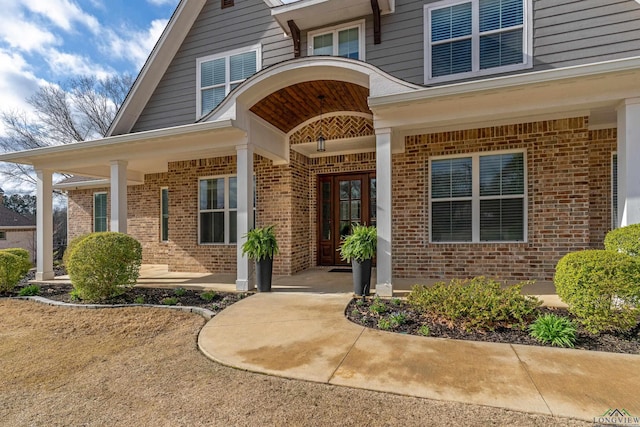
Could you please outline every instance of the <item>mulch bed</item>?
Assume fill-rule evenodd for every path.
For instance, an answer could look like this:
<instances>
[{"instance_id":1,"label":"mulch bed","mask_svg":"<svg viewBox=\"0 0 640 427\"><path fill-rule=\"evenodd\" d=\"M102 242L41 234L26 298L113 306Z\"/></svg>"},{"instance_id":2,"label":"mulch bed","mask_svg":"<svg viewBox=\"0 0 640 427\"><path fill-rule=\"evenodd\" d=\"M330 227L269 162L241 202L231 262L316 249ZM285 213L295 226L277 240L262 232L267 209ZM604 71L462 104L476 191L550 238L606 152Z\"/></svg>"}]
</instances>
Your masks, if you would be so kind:
<instances>
[{"instance_id":1,"label":"mulch bed","mask_svg":"<svg viewBox=\"0 0 640 427\"><path fill-rule=\"evenodd\" d=\"M541 343L529 336L528 332L517 329L498 328L494 331L468 332L461 328L450 324L445 320L424 316L414 310L406 301L397 299L391 300L381 300L387 305L387 312L381 315L371 312L370 307L374 300L373 298L357 299L352 300L345 310L347 318L353 322L369 328L379 329L378 324L379 319L392 313L403 313L407 322L387 331L392 332L415 335L421 335L418 331L422 325L427 325L430 332L428 336L432 337L489 342L544 346L552 346ZM640 322L634 329L625 333L604 333L597 335L590 334L579 325L577 329L576 349L633 354L640 354ZM552 313L573 318L566 309L559 308L541 307L538 314Z\"/></svg>"},{"instance_id":2,"label":"mulch bed","mask_svg":"<svg viewBox=\"0 0 640 427\"><path fill-rule=\"evenodd\" d=\"M206 291L193 290L180 288L177 292L178 287L169 289L165 288L152 288L134 287L126 290L124 294L110 299L94 302L99 304L112 305L140 304L185 306L205 308L216 314L236 302L252 294L249 293L215 292L215 296L209 301L203 299L202 294ZM73 299L71 295L73 287L67 284L41 284L39 296L56 301L78 304L90 303ZM33 270L20 282L12 292L0 292L0 297L17 297L22 288L29 285L28 281L33 279ZM56 276L65 274L64 269L57 269Z\"/></svg>"}]
</instances>

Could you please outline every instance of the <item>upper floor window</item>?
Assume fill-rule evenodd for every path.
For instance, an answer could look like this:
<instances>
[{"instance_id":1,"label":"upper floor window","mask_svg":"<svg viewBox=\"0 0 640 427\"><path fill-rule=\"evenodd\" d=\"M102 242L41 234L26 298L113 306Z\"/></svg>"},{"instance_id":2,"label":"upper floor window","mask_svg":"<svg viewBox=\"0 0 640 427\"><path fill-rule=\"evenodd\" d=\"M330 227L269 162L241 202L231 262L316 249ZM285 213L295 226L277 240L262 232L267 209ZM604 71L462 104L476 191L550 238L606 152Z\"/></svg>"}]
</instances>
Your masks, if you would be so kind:
<instances>
[{"instance_id":1,"label":"upper floor window","mask_svg":"<svg viewBox=\"0 0 640 427\"><path fill-rule=\"evenodd\" d=\"M432 159L430 164L431 228L431 242L520 242L526 240L526 167L524 151L502 152Z\"/></svg>"},{"instance_id":2,"label":"upper floor window","mask_svg":"<svg viewBox=\"0 0 640 427\"><path fill-rule=\"evenodd\" d=\"M354 59L365 60L365 33L364 35L365 24L364 20L360 21L330 28L325 28L308 33L308 43L309 55L322 55L339 56Z\"/></svg>"},{"instance_id":3,"label":"upper floor window","mask_svg":"<svg viewBox=\"0 0 640 427\"><path fill-rule=\"evenodd\" d=\"M200 117L210 112L236 87L246 79L257 72L261 66L261 55L260 46L255 47L197 59L197 116Z\"/></svg>"},{"instance_id":4,"label":"upper floor window","mask_svg":"<svg viewBox=\"0 0 640 427\"><path fill-rule=\"evenodd\" d=\"M425 5L425 83L458 79L516 70L532 67L530 36L532 32L530 0L445 0L440 2Z\"/></svg>"}]
</instances>

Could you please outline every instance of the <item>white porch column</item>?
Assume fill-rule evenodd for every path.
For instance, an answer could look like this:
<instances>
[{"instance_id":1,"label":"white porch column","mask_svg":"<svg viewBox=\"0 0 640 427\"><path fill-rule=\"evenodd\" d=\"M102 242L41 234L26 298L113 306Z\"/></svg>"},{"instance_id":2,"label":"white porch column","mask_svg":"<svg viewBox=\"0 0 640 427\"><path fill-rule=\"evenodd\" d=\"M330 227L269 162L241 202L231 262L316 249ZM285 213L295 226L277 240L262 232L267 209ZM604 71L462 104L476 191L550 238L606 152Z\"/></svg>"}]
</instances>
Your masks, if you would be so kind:
<instances>
[{"instance_id":1,"label":"white porch column","mask_svg":"<svg viewBox=\"0 0 640 427\"><path fill-rule=\"evenodd\" d=\"M245 291L252 290L255 286L255 280L253 272L253 263L248 257L242 255L242 246L246 240L244 237L248 231L254 227L253 202L254 204L253 175L253 146L249 144L236 146L237 158L237 272L236 289L239 291Z\"/></svg>"},{"instance_id":2,"label":"white porch column","mask_svg":"<svg viewBox=\"0 0 640 427\"><path fill-rule=\"evenodd\" d=\"M111 208L110 231L123 233L127 234L127 162L119 160L110 162L111 166L110 180L111 182L110 193Z\"/></svg>"},{"instance_id":3,"label":"white porch column","mask_svg":"<svg viewBox=\"0 0 640 427\"><path fill-rule=\"evenodd\" d=\"M617 109L617 131L618 141L617 145L618 179L618 226L623 226L640 223L640 106L640 98L625 99Z\"/></svg>"},{"instance_id":4,"label":"white porch column","mask_svg":"<svg viewBox=\"0 0 640 427\"><path fill-rule=\"evenodd\" d=\"M391 139L392 135L390 127L389 128L376 129L376 156L377 204L377 273L376 294L383 296L392 296L393 291L392 280L392 152Z\"/></svg>"},{"instance_id":5,"label":"white porch column","mask_svg":"<svg viewBox=\"0 0 640 427\"><path fill-rule=\"evenodd\" d=\"M37 251L36 280L50 280L54 278L53 265L53 221L52 194L53 190L52 185L52 170L36 169L37 191L37 206L36 219L37 223L36 240Z\"/></svg>"}]
</instances>

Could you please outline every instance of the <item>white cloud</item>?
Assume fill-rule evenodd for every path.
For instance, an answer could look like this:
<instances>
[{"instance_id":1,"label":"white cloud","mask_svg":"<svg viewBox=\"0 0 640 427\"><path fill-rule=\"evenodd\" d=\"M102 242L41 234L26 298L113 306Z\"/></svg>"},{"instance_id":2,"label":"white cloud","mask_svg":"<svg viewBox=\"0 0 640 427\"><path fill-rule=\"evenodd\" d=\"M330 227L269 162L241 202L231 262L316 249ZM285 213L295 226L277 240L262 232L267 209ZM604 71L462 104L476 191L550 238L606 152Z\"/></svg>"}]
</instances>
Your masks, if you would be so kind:
<instances>
[{"instance_id":1,"label":"white cloud","mask_svg":"<svg viewBox=\"0 0 640 427\"><path fill-rule=\"evenodd\" d=\"M37 51L43 47L48 45L59 44L59 40L54 34L43 29L39 26L21 19L21 17L5 17L0 20L0 39L4 39L9 46L28 52Z\"/></svg>"},{"instance_id":2,"label":"white cloud","mask_svg":"<svg viewBox=\"0 0 640 427\"><path fill-rule=\"evenodd\" d=\"M157 6L162 6L166 5L173 6L175 7L178 3L179 0L147 0L148 3Z\"/></svg>"},{"instance_id":3,"label":"white cloud","mask_svg":"<svg viewBox=\"0 0 640 427\"><path fill-rule=\"evenodd\" d=\"M83 24L95 34L100 30L100 25L97 19L91 15L86 13L74 2L67 0L20 0L27 9L34 13L44 16L55 25L67 31L72 31L74 22Z\"/></svg>"},{"instance_id":4,"label":"white cloud","mask_svg":"<svg viewBox=\"0 0 640 427\"><path fill-rule=\"evenodd\" d=\"M165 19L151 21L150 27L145 30L139 31L122 29L118 35L115 31L109 31L107 37L107 44L102 47L103 52L116 58L127 59L131 61L139 69L143 66L146 60L162 33L168 22L169 21Z\"/></svg>"},{"instance_id":5,"label":"white cloud","mask_svg":"<svg viewBox=\"0 0 640 427\"><path fill-rule=\"evenodd\" d=\"M79 55L59 51L55 49L48 49L45 54L46 60L53 73L57 75L70 77L71 76L77 76L88 75L95 76L99 78L104 78L113 74L112 70L107 69L100 65L93 63L89 58Z\"/></svg>"}]
</instances>

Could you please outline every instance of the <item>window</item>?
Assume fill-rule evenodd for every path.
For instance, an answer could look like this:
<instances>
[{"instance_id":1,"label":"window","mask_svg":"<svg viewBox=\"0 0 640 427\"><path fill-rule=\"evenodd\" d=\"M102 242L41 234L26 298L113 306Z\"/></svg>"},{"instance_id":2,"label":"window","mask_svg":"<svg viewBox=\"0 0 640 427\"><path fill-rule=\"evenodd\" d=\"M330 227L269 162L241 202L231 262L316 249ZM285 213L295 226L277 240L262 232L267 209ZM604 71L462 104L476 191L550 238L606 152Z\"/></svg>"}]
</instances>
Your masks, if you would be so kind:
<instances>
[{"instance_id":1,"label":"window","mask_svg":"<svg viewBox=\"0 0 640 427\"><path fill-rule=\"evenodd\" d=\"M107 193L94 193L94 231L99 232L108 231L107 224Z\"/></svg>"},{"instance_id":2,"label":"window","mask_svg":"<svg viewBox=\"0 0 640 427\"><path fill-rule=\"evenodd\" d=\"M618 158L617 153L613 152L612 155L612 176L611 180L612 198L612 229L618 228Z\"/></svg>"},{"instance_id":3,"label":"window","mask_svg":"<svg viewBox=\"0 0 640 427\"><path fill-rule=\"evenodd\" d=\"M430 200L431 210L431 242L478 242L525 241L526 237L525 157L523 152L502 152L449 158L436 158L431 161Z\"/></svg>"},{"instance_id":4,"label":"window","mask_svg":"<svg viewBox=\"0 0 640 427\"><path fill-rule=\"evenodd\" d=\"M6 232L4 231L0 231L0 240L6 240Z\"/></svg>"},{"instance_id":5,"label":"window","mask_svg":"<svg viewBox=\"0 0 640 427\"><path fill-rule=\"evenodd\" d=\"M326 28L308 33L308 43L309 55L322 55L339 56L354 59L365 60L365 42L364 31L365 25L364 20L337 27Z\"/></svg>"},{"instance_id":6,"label":"window","mask_svg":"<svg viewBox=\"0 0 640 427\"><path fill-rule=\"evenodd\" d=\"M217 177L211 178L200 179L199 186L199 211L200 243L204 244L219 243L223 244L236 243L237 239L237 177Z\"/></svg>"},{"instance_id":7,"label":"window","mask_svg":"<svg viewBox=\"0 0 640 427\"><path fill-rule=\"evenodd\" d=\"M260 46L236 51L220 55L216 55L197 59L197 116L200 117L210 112L235 88L246 79L257 72L260 68L261 62Z\"/></svg>"},{"instance_id":8,"label":"window","mask_svg":"<svg viewBox=\"0 0 640 427\"><path fill-rule=\"evenodd\" d=\"M234 0L222 0L221 4L221 8L224 9L229 7L233 7L234 5Z\"/></svg>"},{"instance_id":9,"label":"window","mask_svg":"<svg viewBox=\"0 0 640 427\"><path fill-rule=\"evenodd\" d=\"M169 210L168 202L169 192L168 188L164 187L161 190L161 207L160 230L160 237L162 242L168 242Z\"/></svg>"},{"instance_id":10,"label":"window","mask_svg":"<svg viewBox=\"0 0 640 427\"><path fill-rule=\"evenodd\" d=\"M425 82L435 82L511 71L531 67L531 36L532 32L530 0L472 0L463 1L445 0L440 2L425 5Z\"/></svg>"}]
</instances>

